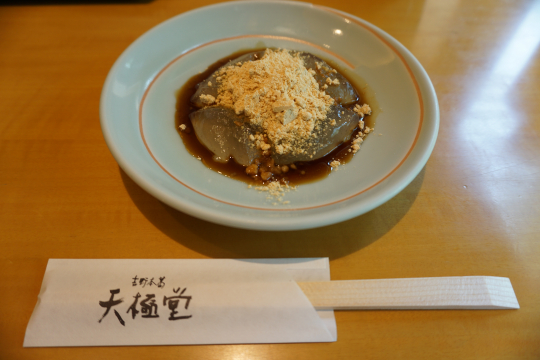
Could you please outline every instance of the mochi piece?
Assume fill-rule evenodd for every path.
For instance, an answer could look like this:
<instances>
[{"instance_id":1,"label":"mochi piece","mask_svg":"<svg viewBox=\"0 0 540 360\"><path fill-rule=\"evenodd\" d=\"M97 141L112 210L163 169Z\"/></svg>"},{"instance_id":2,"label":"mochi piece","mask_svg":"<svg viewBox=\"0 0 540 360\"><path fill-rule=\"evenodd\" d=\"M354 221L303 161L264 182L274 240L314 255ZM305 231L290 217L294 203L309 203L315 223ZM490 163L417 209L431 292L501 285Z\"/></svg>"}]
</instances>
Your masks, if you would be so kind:
<instances>
[{"instance_id":1,"label":"mochi piece","mask_svg":"<svg viewBox=\"0 0 540 360\"><path fill-rule=\"evenodd\" d=\"M247 61L255 61L259 59L264 55L264 51L256 51L258 52L253 52L243 55L228 62L213 73L207 78L203 81L197 85L197 89L195 93L190 100L193 105L198 108L202 108L208 105L204 99L207 99L209 95L217 99L218 93L219 82L217 79L220 70L225 67L231 66L235 66L239 63L243 63Z\"/></svg>"},{"instance_id":2,"label":"mochi piece","mask_svg":"<svg viewBox=\"0 0 540 360\"><path fill-rule=\"evenodd\" d=\"M249 135L255 135L257 131L247 118L241 115L237 115L234 110L215 106L208 106L204 99L209 99L209 95L217 99L219 84L218 80L220 69L229 66L237 66L247 61L256 61L264 55L264 51L258 51L243 55L230 61L199 84L195 93L191 99L192 104L201 109L189 115L195 131L200 142L215 154L214 160L225 162L232 156L237 163L247 166L251 164L255 158L262 156L262 152L254 146L253 141L249 140ZM342 143L349 140L360 119L358 114L343 107L353 104L359 100L358 94L350 82L342 75L330 66L323 60L309 53L303 52L297 52L303 60L306 68L313 70L314 77L320 88L335 100L336 104L331 107L327 114L327 118L314 130L315 134L311 145L303 148L302 153L294 152L280 155L276 148L280 144L272 144L272 157L277 165L285 165L301 161L311 161L325 156Z\"/></svg>"},{"instance_id":3,"label":"mochi piece","mask_svg":"<svg viewBox=\"0 0 540 360\"><path fill-rule=\"evenodd\" d=\"M314 77L321 88L337 102L335 103L345 106L351 105L359 100L358 94L350 82L342 75L323 60L309 53L304 52L300 52L300 56L304 61L305 68L314 70Z\"/></svg>"},{"instance_id":4,"label":"mochi piece","mask_svg":"<svg viewBox=\"0 0 540 360\"><path fill-rule=\"evenodd\" d=\"M256 131L246 118L235 114L234 110L220 107L209 107L195 111L189 115L194 130L199 142L214 154L213 160L220 162L228 162L231 157L240 165L249 166L254 160L262 155L261 150L257 149L253 142L250 139L250 135L255 135Z\"/></svg>"},{"instance_id":5,"label":"mochi piece","mask_svg":"<svg viewBox=\"0 0 540 360\"><path fill-rule=\"evenodd\" d=\"M302 153L292 153L280 155L277 151L272 151L272 157L277 165L285 165L301 161L310 161L318 159L326 155L332 151L342 143L350 139L354 129L357 127L360 120L358 114L353 111L347 109L340 105L333 105L327 113L327 121L314 130L316 137L313 138L312 145L304 148Z\"/></svg>"}]
</instances>

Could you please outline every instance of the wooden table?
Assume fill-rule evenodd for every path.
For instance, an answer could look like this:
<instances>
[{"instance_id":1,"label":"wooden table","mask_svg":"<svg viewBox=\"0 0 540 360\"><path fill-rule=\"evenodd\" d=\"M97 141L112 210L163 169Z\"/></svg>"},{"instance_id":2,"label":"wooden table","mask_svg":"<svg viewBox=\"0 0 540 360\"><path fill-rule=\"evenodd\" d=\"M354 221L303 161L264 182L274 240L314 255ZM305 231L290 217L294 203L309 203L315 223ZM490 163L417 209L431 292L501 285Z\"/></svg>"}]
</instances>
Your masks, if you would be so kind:
<instances>
[{"instance_id":1,"label":"wooden table","mask_svg":"<svg viewBox=\"0 0 540 360\"><path fill-rule=\"evenodd\" d=\"M101 88L112 63L130 43L153 26L173 16L217 1L155 1L146 3L122 3L0 6L0 359L298 359L332 358L347 359L540 359L540 28L540 5L532 1L468 1L446 0L374 1L320 0L313 1L359 16L393 35L419 59L432 79L440 102L441 126L436 148L424 169L409 186L389 202L364 215L339 224L312 230L279 233L239 230L205 222L167 207L140 188L117 166L102 137L98 112ZM337 343L256 345L68 348L22 348L25 329L36 302L48 258L253 258L329 256L333 280L438 276L490 275L511 278L521 310L482 311L337 311L338 339Z\"/></svg>"}]
</instances>

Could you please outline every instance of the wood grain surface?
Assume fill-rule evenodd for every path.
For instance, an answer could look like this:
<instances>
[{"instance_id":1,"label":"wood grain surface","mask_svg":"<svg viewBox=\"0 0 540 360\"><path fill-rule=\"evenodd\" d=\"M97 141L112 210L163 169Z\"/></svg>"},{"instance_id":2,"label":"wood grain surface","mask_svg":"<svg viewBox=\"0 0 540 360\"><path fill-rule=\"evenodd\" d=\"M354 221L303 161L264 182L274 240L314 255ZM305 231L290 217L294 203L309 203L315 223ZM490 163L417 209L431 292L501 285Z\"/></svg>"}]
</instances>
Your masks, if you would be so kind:
<instances>
[{"instance_id":1,"label":"wood grain surface","mask_svg":"<svg viewBox=\"0 0 540 360\"><path fill-rule=\"evenodd\" d=\"M365 215L325 228L292 232L265 232L241 230L207 223L167 207L140 188L119 168L103 140L99 122L99 99L105 77L117 57L141 34L170 17L218 1L159 0L144 2L32 2L0 5L0 359L7 359L495 359L540 359L540 52L539 1L465 0L316 0L312 3L333 7L369 21L397 39L417 57L433 81L440 102L441 124L438 141L427 165L408 187L388 202ZM333 280L343 280L476 275L509 277L521 308L517 310L337 311L338 342L321 344L66 348L22 348L25 329L37 299L48 258L256 258L329 256Z\"/></svg>"}]
</instances>

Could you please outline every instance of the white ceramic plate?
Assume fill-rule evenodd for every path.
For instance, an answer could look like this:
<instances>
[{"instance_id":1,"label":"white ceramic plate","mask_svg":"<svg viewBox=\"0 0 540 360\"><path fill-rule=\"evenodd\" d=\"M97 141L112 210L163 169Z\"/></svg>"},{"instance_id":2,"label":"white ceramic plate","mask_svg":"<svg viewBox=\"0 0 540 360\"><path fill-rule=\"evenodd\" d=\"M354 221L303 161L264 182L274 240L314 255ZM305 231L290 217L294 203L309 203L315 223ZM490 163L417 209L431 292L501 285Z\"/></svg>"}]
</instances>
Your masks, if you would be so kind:
<instances>
[{"instance_id":1,"label":"white ceramic plate","mask_svg":"<svg viewBox=\"0 0 540 360\"><path fill-rule=\"evenodd\" d=\"M411 53L385 32L354 16L332 9L299 2L251 1L225 3L198 9L175 17L155 27L136 40L119 58L111 69L103 88L100 107L101 125L107 143L113 155L123 170L144 189L168 205L202 219L233 227L264 230L291 230L318 227L346 220L371 210L393 197L412 181L425 165L436 141L439 123L438 105L435 92L427 74ZM288 205L276 205L266 199L267 194L248 188L245 183L225 177L209 169L187 152L175 128L175 92L191 77L219 59L242 49L258 48L262 46L304 50L333 61L349 73L362 79L371 87L382 111L376 119L375 132L368 136L361 149L350 162L320 181L299 186L297 190L285 194Z\"/></svg>"}]
</instances>

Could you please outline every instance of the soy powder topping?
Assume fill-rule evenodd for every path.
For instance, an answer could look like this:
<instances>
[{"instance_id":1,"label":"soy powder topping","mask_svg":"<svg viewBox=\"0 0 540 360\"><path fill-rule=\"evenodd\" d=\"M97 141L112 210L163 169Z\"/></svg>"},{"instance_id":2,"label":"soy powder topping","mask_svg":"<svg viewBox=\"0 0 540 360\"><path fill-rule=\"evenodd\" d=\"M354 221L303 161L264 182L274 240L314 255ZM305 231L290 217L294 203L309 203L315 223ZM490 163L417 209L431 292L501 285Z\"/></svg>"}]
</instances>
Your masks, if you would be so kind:
<instances>
[{"instance_id":1,"label":"soy powder topping","mask_svg":"<svg viewBox=\"0 0 540 360\"><path fill-rule=\"evenodd\" d=\"M313 138L315 127L328 125L327 113L334 100L321 89L314 77L314 71L306 68L298 53L292 53L287 50L275 50L267 49L260 60L240 63L222 68L217 74L216 79L218 86L218 95L215 101L215 105L234 109L236 113L245 115L251 123L261 129L261 133L253 139L255 145L266 152L272 144L277 154L300 154Z\"/></svg>"}]
</instances>

